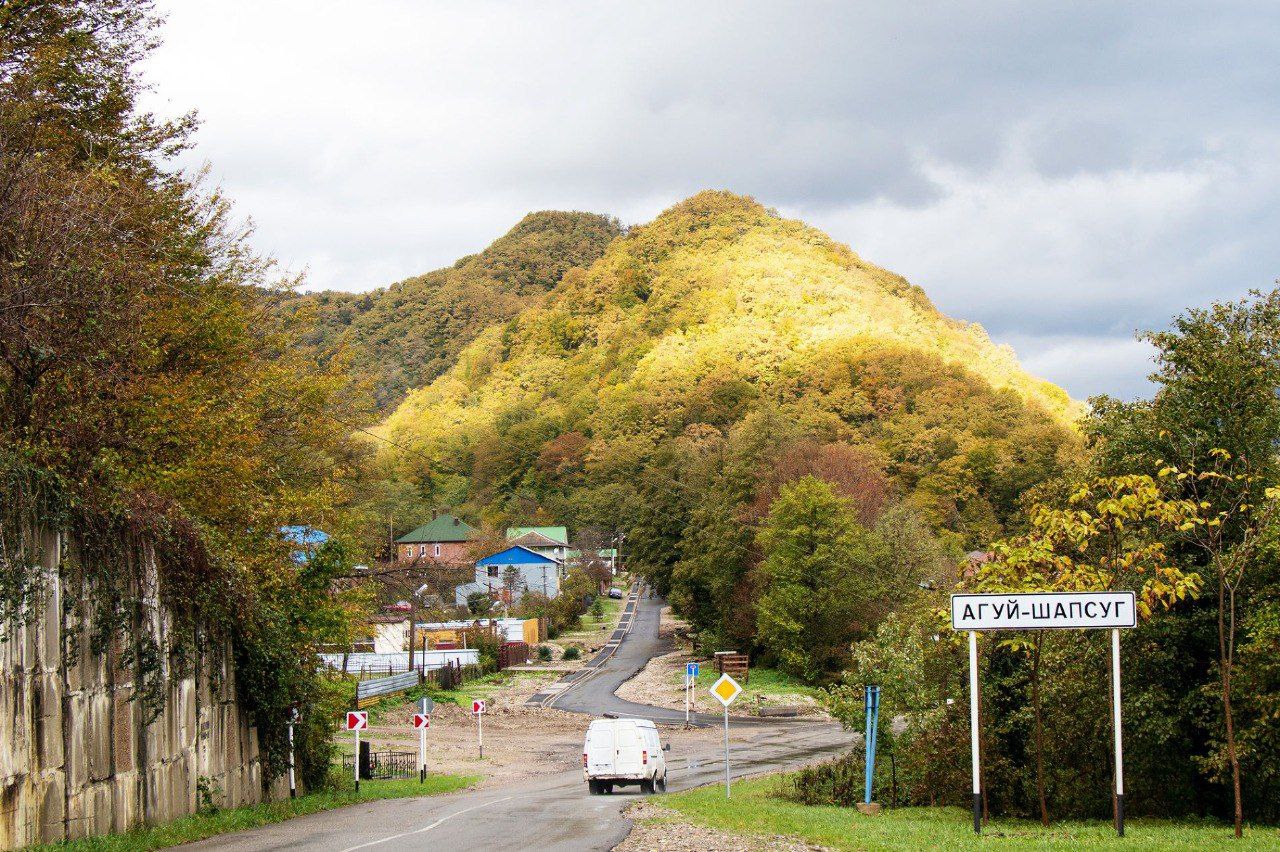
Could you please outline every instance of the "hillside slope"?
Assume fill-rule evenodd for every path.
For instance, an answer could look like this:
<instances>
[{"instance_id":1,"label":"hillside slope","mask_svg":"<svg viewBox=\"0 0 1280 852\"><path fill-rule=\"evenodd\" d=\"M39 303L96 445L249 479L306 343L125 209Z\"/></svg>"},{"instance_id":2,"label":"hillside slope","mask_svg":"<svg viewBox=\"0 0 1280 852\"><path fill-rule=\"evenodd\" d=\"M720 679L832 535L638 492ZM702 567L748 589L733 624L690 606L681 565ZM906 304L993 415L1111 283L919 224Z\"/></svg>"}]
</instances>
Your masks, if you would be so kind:
<instances>
[{"instance_id":1,"label":"hillside slope","mask_svg":"<svg viewBox=\"0 0 1280 852\"><path fill-rule=\"evenodd\" d=\"M282 313L314 323L301 342L321 361L340 350L347 350L355 373L372 379L376 405L392 407L409 389L427 384L453 364L461 350L487 326L511 318L556 286L568 269L592 264L621 231L616 220L595 213L543 211L528 214L516 226L478 254L462 258L453 265L364 294L327 291L299 294L281 304Z\"/></svg>"},{"instance_id":2,"label":"hillside slope","mask_svg":"<svg viewBox=\"0 0 1280 852\"><path fill-rule=\"evenodd\" d=\"M1073 447L1076 406L1060 388L1024 373L1010 349L994 345L980 326L948 319L935 309L921 290L803 223L780 218L748 197L705 191L619 238L588 270L571 270L542 303L483 333L438 380L411 393L382 426L389 437L416 450L398 460L407 476L433 483L440 499L473 505L500 518L542 511L568 521L624 528L632 522L640 474L674 453L731 444L747 424L769 418L772 443L806 440L857 446L870 453L891 479L894 492L918 507L934 527L951 530L970 545L1001 529L1022 491L1058 468L1060 449Z\"/></svg>"}]
</instances>

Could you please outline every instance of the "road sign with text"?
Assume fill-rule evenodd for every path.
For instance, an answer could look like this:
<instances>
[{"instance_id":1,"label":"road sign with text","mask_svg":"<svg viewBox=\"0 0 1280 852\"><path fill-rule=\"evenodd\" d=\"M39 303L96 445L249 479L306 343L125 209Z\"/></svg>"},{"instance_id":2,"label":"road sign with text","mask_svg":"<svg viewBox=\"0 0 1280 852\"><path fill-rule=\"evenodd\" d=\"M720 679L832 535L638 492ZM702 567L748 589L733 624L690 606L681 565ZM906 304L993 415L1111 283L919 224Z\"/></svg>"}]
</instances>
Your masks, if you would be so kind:
<instances>
[{"instance_id":1,"label":"road sign with text","mask_svg":"<svg viewBox=\"0 0 1280 852\"><path fill-rule=\"evenodd\" d=\"M1117 628L1136 627L1135 593L1131 591L1109 592L1034 593L1018 594L956 594L951 596L952 629L964 631Z\"/></svg>"}]
</instances>

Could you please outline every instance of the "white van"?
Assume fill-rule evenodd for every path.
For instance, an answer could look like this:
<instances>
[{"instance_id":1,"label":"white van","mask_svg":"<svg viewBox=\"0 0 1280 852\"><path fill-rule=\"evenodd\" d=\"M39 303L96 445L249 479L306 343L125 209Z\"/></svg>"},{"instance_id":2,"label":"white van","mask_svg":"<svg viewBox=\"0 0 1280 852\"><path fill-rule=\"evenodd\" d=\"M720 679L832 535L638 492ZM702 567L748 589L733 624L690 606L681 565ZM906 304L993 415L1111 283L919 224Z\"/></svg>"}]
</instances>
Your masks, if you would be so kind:
<instances>
[{"instance_id":1,"label":"white van","mask_svg":"<svg viewBox=\"0 0 1280 852\"><path fill-rule=\"evenodd\" d=\"M665 791L667 771L664 752L670 748L662 745L656 726L652 721L643 719L605 719L593 721L589 726L584 743L583 756L584 777L592 795L610 794L615 786L639 785L642 792L648 794Z\"/></svg>"}]
</instances>

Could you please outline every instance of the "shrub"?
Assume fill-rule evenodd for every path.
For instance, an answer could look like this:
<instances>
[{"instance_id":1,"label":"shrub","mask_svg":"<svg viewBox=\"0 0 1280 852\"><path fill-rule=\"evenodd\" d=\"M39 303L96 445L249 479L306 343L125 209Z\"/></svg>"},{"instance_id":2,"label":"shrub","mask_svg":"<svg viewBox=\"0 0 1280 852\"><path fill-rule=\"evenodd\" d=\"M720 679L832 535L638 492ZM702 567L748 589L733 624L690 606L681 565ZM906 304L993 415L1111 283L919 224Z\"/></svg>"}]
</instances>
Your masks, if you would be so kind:
<instances>
[{"instance_id":1,"label":"shrub","mask_svg":"<svg viewBox=\"0 0 1280 852\"><path fill-rule=\"evenodd\" d=\"M539 661L543 662L547 662L551 661L553 654L552 649L546 645L538 645L536 651Z\"/></svg>"},{"instance_id":2,"label":"shrub","mask_svg":"<svg viewBox=\"0 0 1280 852\"><path fill-rule=\"evenodd\" d=\"M864 757L854 752L850 752L837 758L802 769L781 779L779 792L783 797L805 805L836 805L850 807L863 800L864 788Z\"/></svg>"},{"instance_id":3,"label":"shrub","mask_svg":"<svg viewBox=\"0 0 1280 852\"><path fill-rule=\"evenodd\" d=\"M576 645L571 645L564 650L563 659L567 661L571 661L578 660L581 656L582 648Z\"/></svg>"}]
</instances>

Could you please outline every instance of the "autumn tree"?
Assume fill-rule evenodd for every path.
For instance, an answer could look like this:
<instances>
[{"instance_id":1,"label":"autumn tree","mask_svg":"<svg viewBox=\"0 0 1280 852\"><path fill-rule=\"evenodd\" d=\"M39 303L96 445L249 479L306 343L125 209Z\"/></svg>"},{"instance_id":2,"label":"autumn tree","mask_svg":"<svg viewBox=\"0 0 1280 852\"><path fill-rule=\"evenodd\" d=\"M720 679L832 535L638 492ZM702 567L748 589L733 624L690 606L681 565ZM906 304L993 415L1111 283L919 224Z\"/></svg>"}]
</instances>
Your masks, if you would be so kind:
<instances>
[{"instance_id":1,"label":"autumn tree","mask_svg":"<svg viewBox=\"0 0 1280 852\"><path fill-rule=\"evenodd\" d=\"M1280 738L1266 736L1280 688L1265 686L1266 680L1248 679L1265 691L1242 696L1233 687L1238 615L1261 618L1280 605L1280 574L1273 560L1259 558L1260 539L1273 534L1267 490L1280 480L1280 312L1280 289L1190 310L1175 318L1167 330L1145 336L1156 348L1155 397L1130 404L1100 397L1085 425L1096 466L1105 473L1168 467L1184 497L1195 501L1205 522L1195 528L1195 540L1185 557L1196 562L1207 584L1206 604L1217 627L1214 643L1199 643L1200 631L1188 631L1182 654L1212 667L1221 714L1197 740L1216 740L1215 751L1199 761L1228 784L1236 833L1240 832L1249 788L1241 781L1246 757L1261 775L1280 758ZM1264 644L1241 654L1255 661L1280 651L1266 630L1243 637ZM1276 819L1275 797L1259 789L1252 806ZM1257 730L1249 739L1255 746L1242 756L1236 742L1241 724ZM1238 715L1241 698L1250 711L1242 720Z\"/></svg>"},{"instance_id":2,"label":"autumn tree","mask_svg":"<svg viewBox=\"0 0 1280 852\"><path fill-rule=\"evenodd\" d=\"M23 579L35 561L25 529L34 522L64 532L80 559L65 561L94 591L73 601L101 616L95 623L120 624L140 611L129 548L140 540L155 548L166 601L178 622L160 647L134 657L145 703L152 696L165 650L180 658L194 646L197 619L234 642L240 698L260 731L268 775L282 766L285 711L296 702L320 701L313 654L343 613L327 596L327 584L349 556L335 547L314 568L298 569L279 527L322 517L361 458L347 439L357 416L338 363L320 371L290 355L291 334L273 318L271 300L289 286L251 249L226 200L175 168L171 157L187 144L192 118L163 123L138 109L139 63L155 43L157 21L147 0L53 0L0 4L0 483L0 619L25 611ZM304 771L327 765L327 714L317 712Z\"/></svg>"},{"instance_id":3,"label":"autumn tree","mask_svg":"<svg viewBox=\"0 0 1280 852\"><path fill-rule=\"evenodd\" d=\"M763 558L758 570L760 596L757 607L758 640L783 670L810 682L822 682L844 666L851 641L870 627L865 610L868 599L866 579L875 570L874 538L858 523L852 502L836 495L829 484L808 475L782 488L759 535Z\"/></svg>"}]
</instances>

